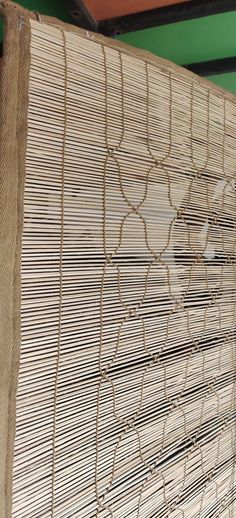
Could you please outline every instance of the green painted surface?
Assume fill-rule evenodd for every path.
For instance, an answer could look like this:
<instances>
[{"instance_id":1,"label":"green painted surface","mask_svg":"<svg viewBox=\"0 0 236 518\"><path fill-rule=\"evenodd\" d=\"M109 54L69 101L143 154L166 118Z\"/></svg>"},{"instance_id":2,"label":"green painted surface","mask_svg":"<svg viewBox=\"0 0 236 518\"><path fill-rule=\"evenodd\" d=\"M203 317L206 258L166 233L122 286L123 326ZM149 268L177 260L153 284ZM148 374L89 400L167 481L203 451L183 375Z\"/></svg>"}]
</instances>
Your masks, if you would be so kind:
<instances>
[{"instance_id":1,"label":"green painted surface","mask_svg":"<svg viewBox=\"0 0 236 518\"><path fill-rule=\"evenodd\" d=\"M19 0L21 1L13 0L17 3L21 5L31 11L37 11L42 14L50 16L54 16L68 23L73 23L69 13L68 9L66 8L66 4L64 0ZM0 20L0 42L2 38L2 34L3 28L2 23Z\"/></svg>"},{"instance_id":2,"label":"green painted surface","mask_svg":"<svg viewBox=\"0 0 236 518\"><path fill-rule=\"evenodd\" d=\"M232 73L222 74L219 75L211 76L208 78L211 82L212 81L223 88L227 89L236 95L236 72Z\"/></svg>"},{"instance_id":3,"label":"green painted surface","mask_svg":"<svg viewBox=\"0 0 236 518\"><path fill-rule=\"evenodd\" d=\"M32 11L36 10L42 14L48 15L50 16L54 16L62 20L67 22L71 22L71 18L68 10L66 7L66 2L63 0L14 0L15 2Z\"/></svg>"},{"instance_id":4,"label":"green painted surface","mask_svg":"<svg viewBox=\"0 0 236 518\"><path fill-rule=\"evenodd\" d=\"M131 45L148 50L164 58L169 59L178 64L184 64L232 56L236 56L236 9L234 12L226 13L163 26L130 33L119 36L119 39ZM41 13L57 17L67 22L72 22L71 18L67 9L65 0L14 0L30 10L35 10ZM208 77L210 80L236 94L236 72Z\"/></svg>"},{"instance_id":5,"label":"green painted surface","mask_svg":"<svg viewBox=\"0 0 236 518\"><path fill-rule=\"evenodd\" d=\"M191 63L233 56L236 56L236 11L233 12L176 23L126 34L119 36L119 39L131 45L145 49L181 65ZM212 76L209 79L236 94L236 73Z\"/></svg>"},{"instance_id":6,"label":"green painted surface","mask_svg":"<svg viewBox=\"0 0 236 518\"><path fill-rule=\"evenodd\" d=\"M236 55L236 11L234 12L211 16L188 21L171 24L126 34L119 36L121 40L132 45L146 49L160 56L171 60L178 64L184 64Z\"/></svg>"}]
</instances>

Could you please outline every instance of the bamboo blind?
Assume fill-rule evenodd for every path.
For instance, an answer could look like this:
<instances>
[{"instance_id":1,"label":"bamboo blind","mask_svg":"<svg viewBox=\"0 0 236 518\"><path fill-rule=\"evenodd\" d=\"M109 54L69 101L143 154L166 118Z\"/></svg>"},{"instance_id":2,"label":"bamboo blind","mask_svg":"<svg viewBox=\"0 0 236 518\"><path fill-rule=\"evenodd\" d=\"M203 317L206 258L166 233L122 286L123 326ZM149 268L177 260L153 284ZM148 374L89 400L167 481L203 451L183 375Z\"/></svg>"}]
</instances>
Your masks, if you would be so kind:
<instances>
[{"instance_id":1,"label":"bamboo blind","mask_svg":"<svg viewBox=\"0 0 236 518\"><path fill-rule=\"evenodd\" d=\"M2 104L1 152L3 177L1 230L3 295L1 305L3 320L0 334L2 415L0 425L3 432L0 448L3 469L0 484L2 517L25 518L167 518L235 518L235 239L236 208L235 185L236 149L236 105L233 97L191 74L152 56L53 20L35 16L4 2L2 8L8 24L5 36L1 95L13 89ZM10 133L8 119L16 122Z\"/></svg>"}]
</instances>

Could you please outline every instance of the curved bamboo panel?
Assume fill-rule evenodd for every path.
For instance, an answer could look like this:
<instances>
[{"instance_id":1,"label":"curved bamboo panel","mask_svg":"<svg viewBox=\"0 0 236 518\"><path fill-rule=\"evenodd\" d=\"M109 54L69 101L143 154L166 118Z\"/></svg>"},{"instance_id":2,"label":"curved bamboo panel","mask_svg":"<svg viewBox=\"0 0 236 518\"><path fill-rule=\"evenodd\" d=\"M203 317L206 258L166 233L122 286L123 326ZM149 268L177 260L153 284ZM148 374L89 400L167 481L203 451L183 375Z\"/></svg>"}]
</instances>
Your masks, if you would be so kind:
<instances>
[{"instance_id":1,"label":"curved bamboo panel","mask_svg":"<svg viewBox=\"0 0 236 518\"><path fill-rule=\"evenodd\" d=\"M155 57L51 19L33 15L4 3L8 21L3 62L1 95L12 84L15 89L2 108L6 113L1 132L3 180L7 186L2 197L2 275L4 279L3 324L0 335L1 372L1 406L3 410L0 423L4 439L0 444L3 473L0 483L2 516L17 518L108 518L211 518L234 517L235 479L235 225L236 107L234 98L207 82ZM9 131L7 120L15 122Z\"/></svg>"}]
</instances>

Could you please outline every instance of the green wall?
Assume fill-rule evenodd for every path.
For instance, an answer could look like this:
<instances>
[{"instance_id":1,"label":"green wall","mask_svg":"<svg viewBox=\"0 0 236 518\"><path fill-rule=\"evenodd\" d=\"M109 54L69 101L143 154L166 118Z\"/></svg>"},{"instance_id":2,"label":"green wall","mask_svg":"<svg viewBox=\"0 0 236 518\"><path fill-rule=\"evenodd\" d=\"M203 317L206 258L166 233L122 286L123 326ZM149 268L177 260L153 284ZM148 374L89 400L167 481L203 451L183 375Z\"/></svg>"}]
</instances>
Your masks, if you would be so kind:
<instances>
[{"instance_id":1,"label":"green wall","mask_svg":"<svg viewBox=\"0 0 236 518\"><path fill-rule=\"evenodd\" d=\"M141 31L126 34L118 37L124 41L135 46L144 48L178 63L181 64L226 57L236 55L236 11L234 12L200 18L183 22L175 23Z\"/></svg>"},{"instance_id":2,"label":"green wall","mask_svg":"<svg viewBox=\"0 0 236 518\"><path fill-rule=\"evenodd\" d=\"M32 11L37 11L42 14L50 16L54 16L68 23L72 23L72 20L70 16L64 0L13 0L13 1ZM2 38L2 29L3 31L1 20L0 23L0 42Z\"/></svg>"},{"instance_id":3,"label":"green wall","mask_svg":"<svg viewBox=\"0 0 236 518\"><path fill-rule=\"evenodd\" d=\"M17 3L28 9L33 11L35 10L43 14L56 17L62 20L67 22L71 22L71 20L68 9L66 7L66 2L63 0L13 0Z\"/></svg>"},{"instance_id":4,"label":"green wall","mask_svg":"<svg viewBox=\"0 0 236 518\"><path fill-rule=\"evenodd\" d=\"M146 49L160 56L171 60L180 65L207 60L227 57L236 56L236 10L231 12L168 25L121 35L119 39L131 45ZM18 3L31 10L36 10L44 14L55 16L65 21L72 22L66 6L65 0L18 0ZM210 80L236 94L236 72L208 77Z\"/></svg>"},{"instance_id":5,"label":"green wall","mask_svg":"<svg viewBox=\"0 0 236 518\"><path fill-rule=\"evenodd\" d=\"M167 25L126 34L118 38L127 43L150 51L160 56L171 60L180 65L220 58L236 56L236 11L232 12ZM236 73L220 75L208 77L211 80L236 94Z\"/></svg>"}]
</instances>

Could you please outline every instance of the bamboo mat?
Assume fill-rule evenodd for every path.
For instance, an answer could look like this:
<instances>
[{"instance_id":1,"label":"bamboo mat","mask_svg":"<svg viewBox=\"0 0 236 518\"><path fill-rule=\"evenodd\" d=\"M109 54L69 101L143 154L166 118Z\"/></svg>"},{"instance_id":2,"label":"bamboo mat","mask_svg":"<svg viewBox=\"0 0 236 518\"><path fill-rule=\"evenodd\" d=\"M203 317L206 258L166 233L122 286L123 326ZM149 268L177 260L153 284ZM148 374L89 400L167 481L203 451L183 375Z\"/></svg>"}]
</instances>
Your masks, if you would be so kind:
<instances>
[{"instance_id":1,"label":"bamboo mat","mask_svg":"<svg viewBox=\"0 0 236 518\"><path fill-rule=\"evenodd\" d=\"M16 397L12 484L12 510L7 517L20 518L167 518L233 518L235 514L235 374L236 214L235 178L236 156L236 101L212 85L177 68L110 41L49 19L30 17L30 49L22 238L21 245L20 358Z\"/></svg>"}]
</instances>

